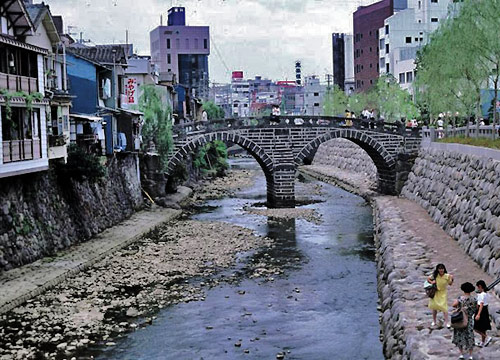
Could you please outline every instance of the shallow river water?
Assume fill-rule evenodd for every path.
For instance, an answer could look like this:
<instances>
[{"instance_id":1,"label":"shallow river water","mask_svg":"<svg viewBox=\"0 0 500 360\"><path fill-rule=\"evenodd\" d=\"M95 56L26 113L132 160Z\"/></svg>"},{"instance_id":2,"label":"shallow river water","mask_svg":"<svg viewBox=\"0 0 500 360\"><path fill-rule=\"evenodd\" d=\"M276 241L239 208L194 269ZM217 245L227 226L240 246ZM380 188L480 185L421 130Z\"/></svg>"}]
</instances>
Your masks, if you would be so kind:
<instances>
[{"instance_id":1,"label":"shallow river water","mask_svg":"<svg viewBox=\"0 0 500 360\"><path fill-rule=\"evenodd\" d=\"M194 215L193 219L225 221L253 229L256 233L274 238L277 246L269 252L275 264L280 264L285 273L274 276L273 281L243 278L236 284L223 284L207 290L205 301L183 303L163 309L152 325L127 335L113 347L102 352L98 359L276 359L277 353L283 353L286 359L320 360L325 359L383 359L379 331L371 208L360 198L331 185L303 179L307 188L321 183L321 194L308 197L323 200L303 207L315 209L322 219L318 225L301 219L281 220L245 213L243 207L264 202L266 194L265 178L262 173L256 178L255 185L238 193L236 197L209 201L206 208ZM258 165L251 159L232 160L232 166L257 169ZM302 187L298 184L298 196Z\"/></svg>"}]
</instances>

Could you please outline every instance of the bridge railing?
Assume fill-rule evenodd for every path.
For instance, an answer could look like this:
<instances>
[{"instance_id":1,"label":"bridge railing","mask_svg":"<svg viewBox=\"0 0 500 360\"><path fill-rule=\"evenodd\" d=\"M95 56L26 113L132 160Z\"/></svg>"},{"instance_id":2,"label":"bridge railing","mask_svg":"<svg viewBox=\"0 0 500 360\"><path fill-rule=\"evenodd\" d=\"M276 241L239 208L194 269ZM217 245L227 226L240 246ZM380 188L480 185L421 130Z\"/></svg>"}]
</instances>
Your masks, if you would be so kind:
<instances>
[{"instance_id":1,"label":"bridge railing","mask_svg":"<svg viewBox=\"0 0 500 360\"><path fill-rule=\"evenodd\" d=\"M337 117L311 116L269 116L258 118L254 117L234 118L219 119L207 121L192 122L175 125L173 129L176 138L181 138L198 134L223 130L230 130L250 128L266 128L275 126L291 128L306 127L319 127L346 128L384 133L388 133L400 135L406 137L421 137L421 128L412 128L406 127L402 124L389 123L377 120L369 119L356 119Z\"/></svg>"},{"instance_id":2,"label":"bridge railing","mask_svg":"<svg viewBox=\"0 0 500 360\"><path fill-rule=\"evenodd\" d=\"M446 127L440 128L434 128L424 127L422 130L422 137L424 142L433 142L439 139L450 137L467 137L467 127L464 126L460 127L452 127L451 125ZM468 131L468 137L482 137L487 138L500 137L500 129L497 125L495 128L491 125L482 125L478 127L474 124L470 124Z\"/></svg>"}]
</instances>

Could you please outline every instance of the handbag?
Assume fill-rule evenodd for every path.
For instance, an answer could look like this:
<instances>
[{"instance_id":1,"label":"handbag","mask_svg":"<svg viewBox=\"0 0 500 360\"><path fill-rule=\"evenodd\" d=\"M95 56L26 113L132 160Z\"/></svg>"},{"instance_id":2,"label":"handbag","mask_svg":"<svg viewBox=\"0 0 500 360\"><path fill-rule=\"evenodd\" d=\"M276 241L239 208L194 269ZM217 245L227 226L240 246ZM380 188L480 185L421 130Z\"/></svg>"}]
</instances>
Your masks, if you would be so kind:
<instances>
[{"instance_id":1,"label":"handbag","mask_svg":"<svg viewBox=\"0 0 500 360\"><path fill-rule=\"evenodd\" d=\"M424 283L424 289L426 293L426 294L429 298L433 298L434 297L437 290L437 288L436 284L432 284L430 283L426 280Z\"/></svg>"},{"instance_id":2,"label":"handbag","mask_svg":"<svg viewBox=\"0 0 500 360\"><path fill-rule=\"evenodd\" d=\"M462 329L467 327L468 323L468 317L466 313L462 303L459 300L459 307L451 313L450 319L451 325L452 328L457 329Z\"/></svg>"}]
</instances>

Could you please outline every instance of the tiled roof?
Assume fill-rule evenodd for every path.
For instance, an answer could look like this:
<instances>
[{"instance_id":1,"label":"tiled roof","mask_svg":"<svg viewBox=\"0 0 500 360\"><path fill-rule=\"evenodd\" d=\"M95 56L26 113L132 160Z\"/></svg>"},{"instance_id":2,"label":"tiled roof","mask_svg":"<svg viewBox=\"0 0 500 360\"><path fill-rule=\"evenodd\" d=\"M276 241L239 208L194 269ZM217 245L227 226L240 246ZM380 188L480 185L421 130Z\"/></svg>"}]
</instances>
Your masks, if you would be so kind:
<instances>
[{"instance_id":1,"label":"tiled roof","mask_svg":"<svg viewBox=\"0 0 500 360\"><path fill-rule=\"evenodd\" d=\"M67 50L73 53L102 64L127 64L127 56L125 55L125 51L124 47L127 45L97 45L92 47L86 46L70 46Z\"/></svg>"},{"instance_id":2,"label":"tiled roof","mask_svg":"<svg viewBox=\"0 0 500 360\"><path fill-rule=\"evenodd\" d=\"M39 4L26 4L26 9L31 20L35 28L36 30L42 21L45 14L48 10L46 5L43 3Z\"/></svg>"}]
</instances>

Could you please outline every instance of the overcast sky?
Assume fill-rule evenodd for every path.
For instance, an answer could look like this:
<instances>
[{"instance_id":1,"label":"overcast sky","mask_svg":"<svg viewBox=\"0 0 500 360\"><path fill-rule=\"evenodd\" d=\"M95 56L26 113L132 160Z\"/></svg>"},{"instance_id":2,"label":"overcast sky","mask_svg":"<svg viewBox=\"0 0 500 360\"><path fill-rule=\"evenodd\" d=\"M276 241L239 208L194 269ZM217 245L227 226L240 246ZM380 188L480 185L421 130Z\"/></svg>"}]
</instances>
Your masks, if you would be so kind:
<instances>
[{"instance_id":1,"label":"overcast sky","mask_svg":"<svg viewBox=\"0 0 500 360\"><path fill-rule=\"evenodd\" d=\"M83 31L83 38L92 40L92 44L100 44L125 42L125 30L129 29L129 42L133 43L137 53L149 55L149 32L160 24L160 15L163 14L165 25L167 10L172 6L186 6L186 25L210 26L211 46L211 54L209 58L209 73L211 82L230 82L230 71L243 70L245 78L252 78L257 75L277 80L295 80L294 60L302 60L303 75L320 75L323 82L325 73L332 73L331 34L335 32L345 32L352 33L352 14L359 5L371 4L375 0L114 0L45 0L54 15L63 15L65 30L71 25L70 32L75 33L74 37L79 37L79 33Z\"/></svg>"}]
</instances>

